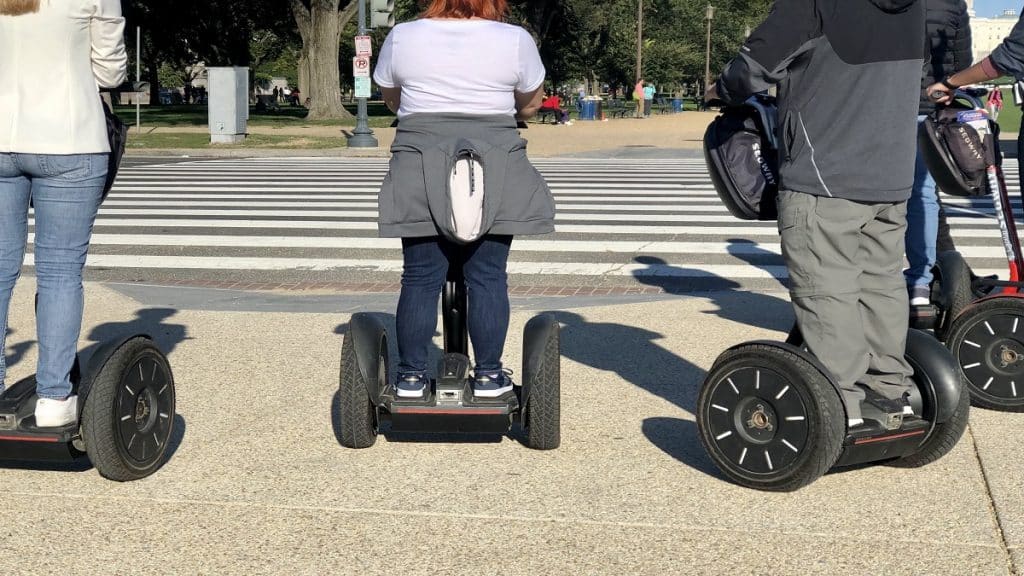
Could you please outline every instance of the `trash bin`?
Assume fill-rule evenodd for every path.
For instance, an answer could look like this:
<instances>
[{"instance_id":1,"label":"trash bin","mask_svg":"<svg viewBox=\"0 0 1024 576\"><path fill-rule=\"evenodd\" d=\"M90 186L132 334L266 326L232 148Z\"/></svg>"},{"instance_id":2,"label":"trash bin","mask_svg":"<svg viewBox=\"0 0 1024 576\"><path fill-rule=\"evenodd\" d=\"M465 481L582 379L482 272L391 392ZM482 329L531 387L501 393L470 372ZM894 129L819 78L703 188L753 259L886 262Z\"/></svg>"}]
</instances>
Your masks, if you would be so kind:
<instances>
[{"instance_id":1,"label":"trash bin","mask_svg":"<svg viewBox=\"0 0 1024 576\"><path fill-rule=\"evenodd\" d=\"M680 98L676 98L672 100L673 111L678 113L679 112L683 112L683 100Z\"/></svg>"},{"instance_id":2,"label":"trash bin","mask_svg":"<svg viewBox=\"0 0 1024 576\"><path fill-rule=\"evenodd\" d=\"M585 98L581 101L580 120L600 121L602 117L603 100L598 97L591 96Z\"/></svg>"}]
</instances>

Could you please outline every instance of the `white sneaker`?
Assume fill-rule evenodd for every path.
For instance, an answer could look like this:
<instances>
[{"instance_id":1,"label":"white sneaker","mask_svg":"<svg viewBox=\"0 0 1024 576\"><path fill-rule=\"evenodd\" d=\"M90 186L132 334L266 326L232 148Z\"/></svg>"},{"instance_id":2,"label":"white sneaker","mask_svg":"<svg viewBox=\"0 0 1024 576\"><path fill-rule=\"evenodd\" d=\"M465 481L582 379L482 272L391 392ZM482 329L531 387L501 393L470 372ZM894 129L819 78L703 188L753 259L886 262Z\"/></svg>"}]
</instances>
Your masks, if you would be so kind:
<instances>
[{"instance_id":1,"label":"white sneaker","mask_svg":"<svg viewBox=\"0 0 1024 576\"><path fill-rule=\"evenodd\" d=\"M913 297L910 301L910 306L926 306L931 304L930 299L926 297Z\"/></svg>"},{"instance_id":2,"label":"white sneaker","mask_svg":"<svg viewBox=\"0 0 1024 576\"><path fill-rule=\"evenodd\" d=\"M77 420L77 396L73 395L64 400L59 400L43 398L38 398L35 409L35 414L36 426L41 427L61 427L73 423Z\"/></svg>"},{"instance_id":3,"label":"white sneaker","mask_svg":"<svg viewBox=\"0 0 1024 576\"><path fill-rule=\"evenodd\" d=\"M853 428L864 424L864 422L863 418L852 418L848 420L848 426L849 428Z\"/></svg>"}]
</instances>

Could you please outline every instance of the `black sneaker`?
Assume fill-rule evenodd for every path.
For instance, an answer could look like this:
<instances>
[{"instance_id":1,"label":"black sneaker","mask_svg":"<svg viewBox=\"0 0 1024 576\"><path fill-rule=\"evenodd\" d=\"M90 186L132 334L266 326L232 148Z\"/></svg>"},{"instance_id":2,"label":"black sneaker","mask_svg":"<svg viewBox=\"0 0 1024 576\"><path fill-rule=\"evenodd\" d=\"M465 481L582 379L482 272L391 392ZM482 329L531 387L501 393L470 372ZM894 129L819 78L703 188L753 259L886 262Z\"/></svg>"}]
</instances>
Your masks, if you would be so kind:
<instances>
[{"instance_id":1,"label":"black sneaker","mask_svg":"<svg viewBox=\"0 0 1024 576\"><path fill-rule=\"evenodd\" d=\"M400 376L396 386L396 395L400 398L419 398L423 397L426 390L427 382L426 375L421 373L413 373Z\"/></svg>"},{"instance_id":2,"label":"black sneaker","mask_svg":"<svg viewBox=\"0 0 1024 576\"><path fill-rule=\"evenodd\" d=\"M511 370L505 369L500 370L486 371L476 372L472 383L474 397L491 398L498 397L513 390L513 382L511 378Z\"/></svg>"}]
</instances>

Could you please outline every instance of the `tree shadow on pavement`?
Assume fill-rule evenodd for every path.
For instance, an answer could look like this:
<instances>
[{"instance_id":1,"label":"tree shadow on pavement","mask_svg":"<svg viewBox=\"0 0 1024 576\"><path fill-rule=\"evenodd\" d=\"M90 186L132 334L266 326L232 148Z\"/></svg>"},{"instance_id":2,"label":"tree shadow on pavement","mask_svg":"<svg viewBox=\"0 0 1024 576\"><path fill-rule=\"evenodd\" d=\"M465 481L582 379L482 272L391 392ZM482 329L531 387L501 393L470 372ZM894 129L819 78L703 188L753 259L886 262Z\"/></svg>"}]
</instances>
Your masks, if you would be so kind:
<instances>
[{"instance_id":1,"label":"tree shadow on pavement","mask_svg":"<svg viewBox=\"0 0 1024 576\"><path fill-rule=\"evenodd\" d=\"M640 270L634 273L635 279L642 284L659 287L667 294L705 297L717 306L717 310L704 312L728 320L760 328L786 332L792 324L792 310L788 300L761 292L741 289L741 284L734 280L702 272L699 285L708 288L700 291L694 283L689 268L670 264L661 257L641 255L634 258L635 262L646 265L651 273ZM730 238L729 253L770 273L775 272L775 265L764 260L779 258L775 254L756 247L755 243Z\"/></svg>"},{"instance_id":2,"label":"tree shadow on pavement","mask_svg":"<svg viewBox=\"0 0 1024 576\"><path fill-rule=\"evenodd\" d=\"M166 320L177 314L178 310L170 308L144 308L136 311L136 318L126 322L110 322L95 327L88 336L88 340L97 344L89 347L93 349L97 345L105 341L137 334L148 334L166 355L170 355L179 344L190 339L186 326L182 324L167 323Z\"/></svg>"},{"instance_id":3,"label":"tree shadow on pavement","mask_svg":"<svg viewBox=\"0 0 1024 576\"><path fill-rule=\"evenodd\" d=\"M562 326L561 337L561 352L564 357L597 369L612 372L628 382L662 398L691 413L695 414L697 392L706 372L697 366L660 345L657 341L664 338L662 334L639 327L614 323L590 322L574 311L551 311ZM642 431L649 440L668 454L695 469L718 477L716 470L701 447L694 422L675 418L649 418L643 422Z\"/></svg>"},{"instance_id":4,"label":"tree shadow on pavement","mask_svg":"<svg viewBox=\"0 0 1024 576\"><path fill-rule=\"evenodd\" d=\"M15 365L21 361L27 353L36 344L36 340L28 340L30 341L20 342L8 347L7 350L6 365L10 367ZM12 329L8 329L8 340L11 335L16 334L16 331Z\"/></svg>"}]
</instances>

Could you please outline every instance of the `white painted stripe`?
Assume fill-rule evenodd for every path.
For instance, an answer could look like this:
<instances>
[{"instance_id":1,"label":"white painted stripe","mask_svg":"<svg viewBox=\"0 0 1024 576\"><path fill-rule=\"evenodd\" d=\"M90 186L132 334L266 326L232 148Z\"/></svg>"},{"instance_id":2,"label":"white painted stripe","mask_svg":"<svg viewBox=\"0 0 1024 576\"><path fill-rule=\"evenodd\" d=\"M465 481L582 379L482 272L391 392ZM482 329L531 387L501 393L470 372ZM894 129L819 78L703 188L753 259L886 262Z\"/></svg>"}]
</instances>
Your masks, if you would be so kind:
<instances>
[{"instance_id":1,"label":"white painted stripe","mask_svg":"<svg viewBox=\"0 0 1024 576\"><path fill-rule=\"evenodd\" d=\"M89 254L87 266L110 268L253 270L293 270L324 271L340 269L354 269L381 272L400 272L404 266L402 260L256 257L135 255ZM778 279L786 277L785 266L713 265L701 264L699 268L686 266L607 263L565 262L509 262L508 269L509 274L569 275L586 276L621 276L701 279ZM33 265L32 254L25 257L25 265Z\"/></svg>"},{"instance_id":2,"label":"white painted stripe","mask_svg":"<svg viewBox=\"0 0 1024 576\"><path fill-rule=\"evenodd\" d=\"M192 207L196 208L211 207L241 207L253 210L284 208L301 208L309 210L327 208L368 208L375 209L379 206L377 201L325 200L318 202L276 201L200 200L133 200L113 199L104 202L103 207ZM706 212L725 213L724 207L711 205L666 205L618 204L577 204L556 202L557 210L583 210L613 212Z\"/></svg>"},{"instance_id":3,"label":"white painted stripe","mask_svg":"<svg viewBox=\"0 0 1024 576\"><path fill-rule=\"evenodd\" d=\"M166 209L152 208L148 209L102 208L99 216L189 216L193 217L208 216L225 216L252 217L254 210L208 209ZM273 216L284 217L319 217L376 219L378 215L376 210L279 210L273 210ZM736 222L734 217L726 215L634 214L628 217L630 221L671 222ZM599 221L620 222L625 218L619 214L587 213L562 213L556 214L556 221Z\"/></svg>"}]
</instances>

